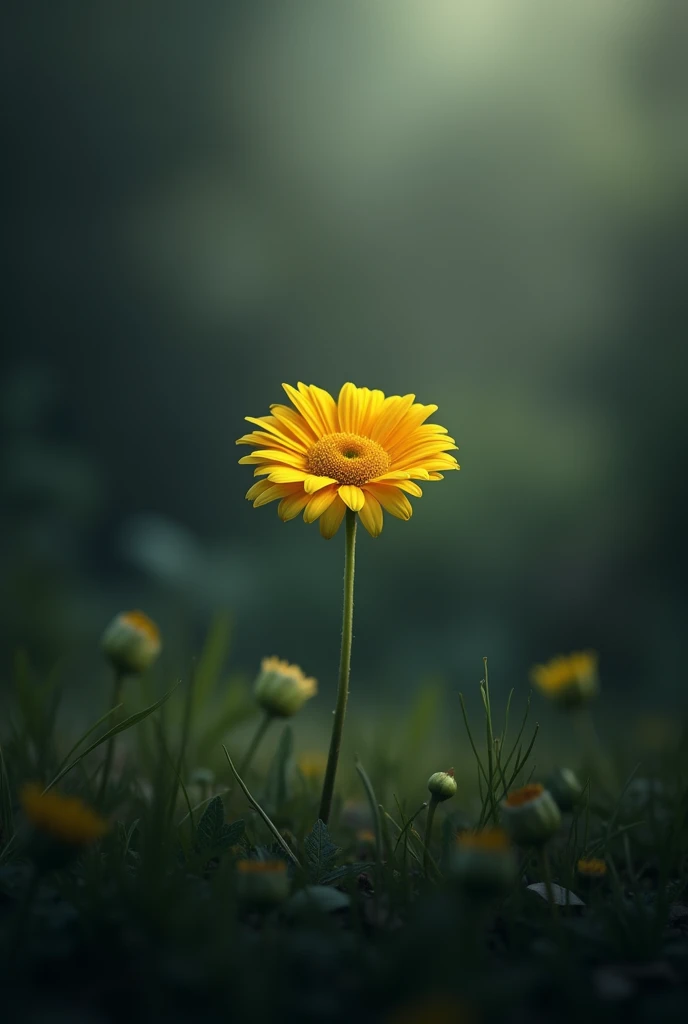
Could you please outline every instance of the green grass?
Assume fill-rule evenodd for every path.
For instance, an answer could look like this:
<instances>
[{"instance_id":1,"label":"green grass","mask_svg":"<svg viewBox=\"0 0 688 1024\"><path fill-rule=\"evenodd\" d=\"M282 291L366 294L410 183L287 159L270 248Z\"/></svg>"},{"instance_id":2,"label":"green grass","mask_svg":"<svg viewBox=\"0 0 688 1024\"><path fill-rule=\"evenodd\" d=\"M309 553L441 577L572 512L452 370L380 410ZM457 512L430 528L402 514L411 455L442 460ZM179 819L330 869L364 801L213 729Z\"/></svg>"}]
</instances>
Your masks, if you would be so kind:
<instances>
[{"instance_id":1,"label":"green grass","mask_svg":"<svg viewBox=\"0 0 688 1024\"><path fill-rule=\"evenodd\" d=\"M235 773L258 715L245 684L224 682L229 626L221 617L213 624L193 677L157 693L151 679L127 688L124 709L110 709L78 738L62 727L58 683L34 679L27 659L20 659L0 733L0 1019L120 1020L126 1018L172 1021L267 1020L331 1021L566 1020L682 1020L688 994L688 744L681 742L649 773L645 765L622 767L634 753L580 748L577 768L586 785L547 848L553 883L563 888L560 907L527 886L543 882L542 859L534 848L518 850L518 877L506 890L491 895L467 888L455 874L456 832L500 822L500 801L514 787L541 776L540 763L556 764L555 748L533 723L529 703L510 696L503 710L493 707L485 662L481 722L471 721L462 698L430 684L421 688L405 722L383 740L353 737L359 758L344 756L330 829L316 820L320 786L299 772L294 751L299 719L273 724L246 779ZM112 821L106 836L70 860L37 854L37 840L22 815L18 792L26 780L80 797ZM433 761L438 718L453 714L457 796L439 805L426 852L426 764L434 771L450 767ZM288 891L261 899L248 893L241 860L285 861ZM584 880L575 870L579 857L604 857L609 871L602 879ZM107 740L115 735L115 769L102 795L101 774Z\"/></svg>"}]
</instances>

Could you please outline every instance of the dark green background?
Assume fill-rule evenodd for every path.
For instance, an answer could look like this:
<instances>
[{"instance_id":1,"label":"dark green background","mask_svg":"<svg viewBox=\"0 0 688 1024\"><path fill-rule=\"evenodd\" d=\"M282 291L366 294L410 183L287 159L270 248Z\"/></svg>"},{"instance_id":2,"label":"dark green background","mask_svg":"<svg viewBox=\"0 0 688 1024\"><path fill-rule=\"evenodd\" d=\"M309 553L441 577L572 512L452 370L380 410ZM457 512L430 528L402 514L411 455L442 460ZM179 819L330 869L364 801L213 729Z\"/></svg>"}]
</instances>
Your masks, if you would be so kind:
<instances>
[{"instance_id":1,"label":"dark green background","mask_svg":"<svg viewBox=\"0 0 688 1024\"><path fill-rule=\"evenodd\" d=\"M528 666L563 649L598 649L607 709L685 707L683 641L686 612L686 263L688 232L686 11L668 0L649 5L510 3L168 3L25 3L4 11L0 68L4 97L3 217L2 570L2 647L5 672L20 645L43 667L61 658L71 691L99 704L106 684L96 645L105 622L121 608L142 607L159 619L165 633L168 674L179 674L181 652L196 647L213 609L229 607L235 616L233 666L250 675L264 653L295 660L321 681L320 711L328 710L337 666L343 536L325 543L315 527L278 521L274 505L255 511L242 499L252 475L236 463L244 415L262 415L281 395L281 381L316 383L336 393L345 380L439 404L437 418L457 439L462 472L428 487L407 525L387 517L381 539L359 538L353 681L359 707L400 708L425 678L471 689L490 654L494 689L526 691Z\"/></svg>"}]
</instances>

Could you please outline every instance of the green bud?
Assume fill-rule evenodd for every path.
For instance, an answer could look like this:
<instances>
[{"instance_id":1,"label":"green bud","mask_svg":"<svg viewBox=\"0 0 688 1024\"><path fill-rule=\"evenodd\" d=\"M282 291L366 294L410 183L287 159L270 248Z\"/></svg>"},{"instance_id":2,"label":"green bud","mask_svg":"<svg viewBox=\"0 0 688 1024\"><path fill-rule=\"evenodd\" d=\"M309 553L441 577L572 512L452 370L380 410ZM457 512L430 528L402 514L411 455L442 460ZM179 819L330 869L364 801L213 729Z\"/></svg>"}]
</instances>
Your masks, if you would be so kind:
<instances>
[{"instance_id":1,"label":"green bud","mask_svg":"<svg viewBox=\"0 0 688 1024\"><path fill-rule=\"evenodd\" d=\"M157 626L150 618L140 611L132 611L118 614L105 630L101 642L102 651L118 673L125 674L139 674L147 670L157 658L161 649L160 633Z\"/></svg>"},{"instance_id":2,"label":"green bud","mask_svg":"<svg viewBox=\"0 0 688 1024\"><path fill-rule=\"evenodd\" d=\"M317 683L315 679L306 676L299 667L273 657L264 659L255 686L255 696L258 703L268 715L276 717L290 717L297 713L308 699L317 693Z\"/></svg>"},{"instance_id":3,"label":"green bud","mask_svg":"<svg viewBox=\"0 0 688 1024\"><path fill-rule=\"evenodd\" d=\"M572 810L582 794L583 788L577 776L571 769L559 767L547 778L547 788L552 794L560 809L565 812Z\"/></svg>"},{"instance_id":4,"label":"green bud","mask_svg":"<svg viewBox=\"0 0 688 1024\"><path fill-rule=\"evenodd\" d=\"M428 789L435 801L443 801L449 799L455 795L457 791L457 784L454 775L454 769L450 769L446 772L436 772L428 779Z\"/></svg>"},{"instance_id":5,"label":"green bud","mask_svg":"<svg viewBox=\"0 0 688 1024\"><path fill-rule=\"evenodd\" d=\"M502 824L514 842L521 846L540 845L548 841L558 830L561 824L561 813L551 793L540 784L529 784L510 793L501 804Z\"/></svg>"}]
</instances>

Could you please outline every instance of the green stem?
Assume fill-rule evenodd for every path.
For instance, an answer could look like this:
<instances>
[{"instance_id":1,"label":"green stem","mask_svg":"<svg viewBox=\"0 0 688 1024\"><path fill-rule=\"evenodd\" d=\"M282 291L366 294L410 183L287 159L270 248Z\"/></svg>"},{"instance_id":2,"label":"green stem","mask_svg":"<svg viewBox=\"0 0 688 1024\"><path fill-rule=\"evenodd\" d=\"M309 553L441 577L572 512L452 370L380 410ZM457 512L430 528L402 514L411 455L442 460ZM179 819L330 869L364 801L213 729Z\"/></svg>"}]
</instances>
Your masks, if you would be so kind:
<instances>
[{"instance_id":1,"label":"green stem","mask_svg":"<svg viewBox=\"0 0 688 1024\"><path fill-rule=\"evenodd\" d=\"M241 776L245 775L262 740L272 720L272 716L266 713L259 725L240 765L239 772Z\"/></svg>"},{"instance_id":2,"label":"green stem","mask_svg":"<svg viewBox=\"0 0 688 1024\"><path fill-rule=\"evenodd\" d=\"M327 825L330 815L349 690L350 665L353 633L353 608L356 528L356 513L347 508L346 515L346 529L342 634L337 699L327 765L324 781L319 813L319 818Z\"/></svg>"},{"instance_id":3,"label":"green stem","mask_svg":"<svg viewBox=\"0 0 688 1024\"><path fill-rule=\"evenodd\" d=\"M424 839L423 866L424 875L427 879L430 862L430 854L429 849L435 812L438 804L437 798L433 795L431 798L426 819Z\"/></svg>"},{"instance_id":4,"label":"green stem","mask_svg":"<svg viewBox=\"0 0 688 1024\"><path fill-rule=\"evenodd\" d=\"M114 753L115 735L109 737L106 749L106 755L101 780L98 797L98 803L101 803L104 799L109 781ZM121 695L124 678L124 674L116 668L114 676L111 705L114 708L121 703ZM113 715L112 725L116 725L117 723L115 716Z\"/></svg>"}]
</instances>

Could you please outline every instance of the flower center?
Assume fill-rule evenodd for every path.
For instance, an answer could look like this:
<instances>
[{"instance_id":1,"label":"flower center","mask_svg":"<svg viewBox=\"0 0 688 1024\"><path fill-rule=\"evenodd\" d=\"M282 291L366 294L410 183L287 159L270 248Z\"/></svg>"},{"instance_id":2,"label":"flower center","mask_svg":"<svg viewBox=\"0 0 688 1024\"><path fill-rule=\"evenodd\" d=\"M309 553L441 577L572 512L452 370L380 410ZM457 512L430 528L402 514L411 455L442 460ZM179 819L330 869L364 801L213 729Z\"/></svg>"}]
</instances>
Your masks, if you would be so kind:
<instances>
[{"instance_id":1,"label":"flower center","mask_svg":"<svg viewBox=\"0 0 688 1024\"><path fill-rule=\"evenodd\" d=\"M308 451L308 467L310 472L319 476L326 476L336 480L341 484L355 485L359 486L387 472L390 465L390 457L381 445L367 437L351 433L342 432L325 435Z\"/></svg>"}]
</instances>

